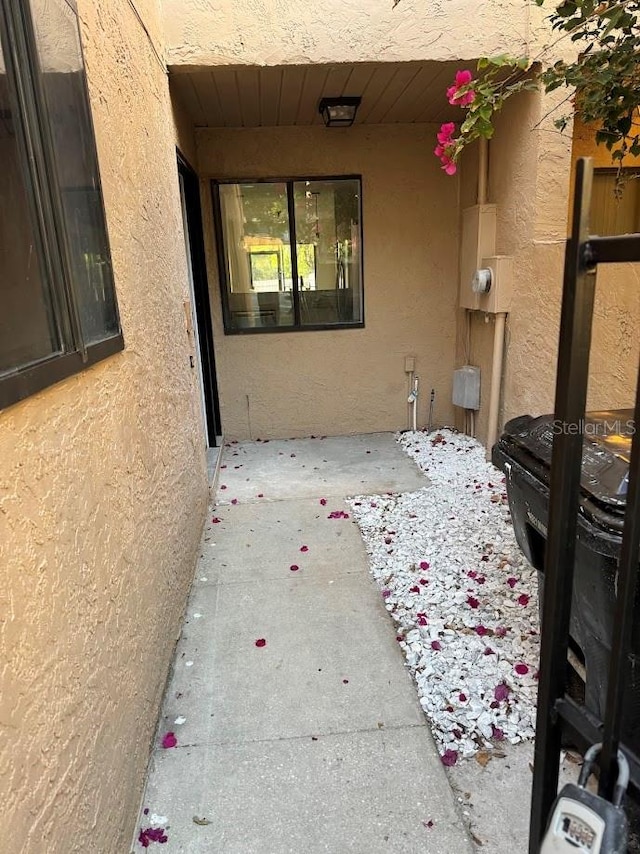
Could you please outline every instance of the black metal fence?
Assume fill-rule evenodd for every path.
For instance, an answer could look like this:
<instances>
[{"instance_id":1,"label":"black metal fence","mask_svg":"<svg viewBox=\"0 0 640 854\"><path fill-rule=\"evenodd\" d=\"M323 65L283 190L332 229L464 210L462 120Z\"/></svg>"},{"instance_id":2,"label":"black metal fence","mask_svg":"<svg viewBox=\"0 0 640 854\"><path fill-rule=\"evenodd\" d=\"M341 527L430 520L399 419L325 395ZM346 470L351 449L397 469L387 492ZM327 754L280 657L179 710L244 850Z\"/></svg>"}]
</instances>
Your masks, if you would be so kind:
<instances>
[{"instance_id":1,"label":"black metal fence","mask_svg":"<svg viewBox=\"0 0 640 854\"><path fill-rule=\"evenodd\" d=\"M530 854L538 854L558 785L561 746L564 733L583 751L593 744L601 741L599 793L610 798L617 778L617 752L620 742L626 690L632 665L631 646L640 546L640 438L636 429L633 437L621 555L618 570L616 604L605 711L602 720L567 695L567 660L578 518L584 425L597 268L599 264L640 261L640 233L613 237L589 237L589 215L593 174L592 160L585 158L578 160L571 234L566 249L556 388L555 417L561 427L554 436L551 475L548 532L546 549L541 658L529 850ZM626 744L620 744L631 765L631 785L640 792L640 760ZM635 425L640 425L640 370L635 405Z\"/></svg>"}]
</instances>

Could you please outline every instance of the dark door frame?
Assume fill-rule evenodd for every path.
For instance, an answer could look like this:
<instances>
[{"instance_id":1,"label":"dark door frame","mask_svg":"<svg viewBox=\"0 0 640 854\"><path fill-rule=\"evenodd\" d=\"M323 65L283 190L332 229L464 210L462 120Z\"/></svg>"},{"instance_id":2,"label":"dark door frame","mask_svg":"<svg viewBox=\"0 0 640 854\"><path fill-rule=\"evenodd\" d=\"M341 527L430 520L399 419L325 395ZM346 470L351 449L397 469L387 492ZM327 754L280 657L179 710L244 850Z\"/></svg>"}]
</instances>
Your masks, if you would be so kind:
<instances>
[{"instance_id":1,"label":"dark door frame","mask_svg":"<svg viewBox=\"0 0 640 854\"><path fill-rule=\"evenodd\" d=\"M213 330L211 316L205 252L199 180L197 174L182 153L177 149L177 163L178 173L183 177L185 197L186 214L189 231L189 242L196 309L196 317L193 321L197 324L202 366L202 379L204 387L206 426L209 447L217 446L217 439L222 433L214 349Z\"/></svg>"}]
</instances>

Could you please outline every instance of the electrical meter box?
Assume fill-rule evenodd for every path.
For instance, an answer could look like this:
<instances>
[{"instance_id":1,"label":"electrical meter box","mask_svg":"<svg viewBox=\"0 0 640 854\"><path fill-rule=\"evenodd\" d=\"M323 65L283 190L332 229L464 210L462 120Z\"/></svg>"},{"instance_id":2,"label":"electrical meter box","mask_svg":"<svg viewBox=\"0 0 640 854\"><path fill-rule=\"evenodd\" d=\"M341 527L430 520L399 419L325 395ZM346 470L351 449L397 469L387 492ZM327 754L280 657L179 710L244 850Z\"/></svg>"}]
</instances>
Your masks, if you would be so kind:
<instances>
[{"instance_id":1,"label":"electrical meter box","mask_svg":"<svg viewBox=\"0 0 640 854\"><path fill-rule=\"evenodd\" d=\"M453 388L452 401L454 405L463 408L478 411L480 408L480 394L481 378L480 367L467 365L454 371L453 380Z\"/></svg>"},{"instance_id":2,"label":"electrical meter box","mask_svg":"<svg viewBox=\"0 0 640 854\"><path fill-rule=\"evenodd\" d=\"M488 290L478 294L478 309L487 313L508 313L511 309L511 305L513 286L513 258L509 256L495 256L484 257L481 262L480 270L490 270Z\"/></svg>"},{"instance_id":3,"label":"electrical meter box","mask_svg":"<svg viewBox=\"0 0 640 854\"><path fill-rule=\"evenodd\" d=\"M476 271L482 267L482 261L495 254L496 238L497 206L486 204L473 206L465 209L462 216L462 233L460 263L459 299L460 307L474 310L480 309L480 295L473 291L473 281Z\"/></svg>"}]
</instances>

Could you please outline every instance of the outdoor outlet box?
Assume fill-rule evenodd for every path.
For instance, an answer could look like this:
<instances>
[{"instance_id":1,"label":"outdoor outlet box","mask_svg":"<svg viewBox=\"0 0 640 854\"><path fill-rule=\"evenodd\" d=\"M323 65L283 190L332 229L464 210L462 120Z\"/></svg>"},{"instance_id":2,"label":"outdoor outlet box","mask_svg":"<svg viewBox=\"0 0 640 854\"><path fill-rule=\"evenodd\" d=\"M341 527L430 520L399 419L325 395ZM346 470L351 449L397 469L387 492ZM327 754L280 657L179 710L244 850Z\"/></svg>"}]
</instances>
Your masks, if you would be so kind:
<instances>
[{"instance_id":1,"label":"outdoor outlet box","mask_svg":"<svg viewBox=\"0 0 640 854\"><path fill-rule=\"evenodd\" d=\"M479 367L466 365L454 371L453 380L453 388L452 401L455 406L476 411L480 409L480 387L481 373Z\"/></svg>"},{"instance_id":2,"label":"outdoor outlet box","mask_svg":"<svg viewBox=\"0 0 640 854\"><path fill-rule=\"evenodd\" d=\"M495 256L483 257L478 272L482 270L491 270L490 285L486 292L476 294L478 298L478 309L488 313L508 313L511 309L511 304L513 285L513 258L509 256Z\"/></svg>"},{"instance_id":3,"label":"outdoor outlet box","mask_svg":"<svg viewBox=\"0 0 640 854\"><path fill-rule=\"evenodd\" d=\"M495 253L496 235L497 209L496 205L474 205L465 209L462 216L462 234L460 254L460 268L459 301L461 308L476 310L480 309L480 295L473 290L473 282L476 271L484 267L483 259L487 259Z\"/></svg>"}]
</instances>

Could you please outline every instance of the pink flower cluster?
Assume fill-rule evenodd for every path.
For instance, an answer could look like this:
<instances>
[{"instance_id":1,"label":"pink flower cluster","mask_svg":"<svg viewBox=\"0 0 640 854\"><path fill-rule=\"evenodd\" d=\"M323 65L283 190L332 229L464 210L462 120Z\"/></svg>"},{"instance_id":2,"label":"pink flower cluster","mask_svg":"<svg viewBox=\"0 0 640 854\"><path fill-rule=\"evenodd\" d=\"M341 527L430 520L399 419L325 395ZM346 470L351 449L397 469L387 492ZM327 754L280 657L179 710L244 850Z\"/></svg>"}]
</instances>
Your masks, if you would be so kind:
<instances>
[{"instance_id":1,"label":"pink flower cluster","mask_svg":"<svg viewBox=\"0 0 640 854\"><path fill-rule=\"evenodd\" d=\"M454 139L455 125L452 121L442 124L437 136L438 144L433 152L441 161L443 171L449 175L455 175L457 167L454 158L457 141ZM467 88L473 79L472 73L468 70L461 70L456 73L454 83L446 92L449 103L456 106L467 107L475 100L476 94L474 90Z\"/></svg>"},{"instance_id":2,"label":"pink flower cluster","mask_svg":"<svg viewBox=\"0 0 640 854\"><path fill-rule=\"evenodd\" d=\"M446 94L450 104L465 107L470 105L475 99L476 92L466 88L471 82L473 78L471 71L467 70L461 70L456 73L454 84L446 90ZM465 89L467 91L460 92L461 89Z\"/></svg>"},{"instance_id":3,"label":"pink flower cluster","mask_svg":"<svg viewBox=\"0 0 640 854\"><path fill-rule=\"evenodd\" d=\"M435 155L440 158L442 165L442 169L449 175L455 174L456 170L456 165L452 158L453 150L455 146L455 141L453 137L455 130L454 122L442 123L440 130L437 135L438 144L434 150Z\"/></svg>"}]
</instances>

